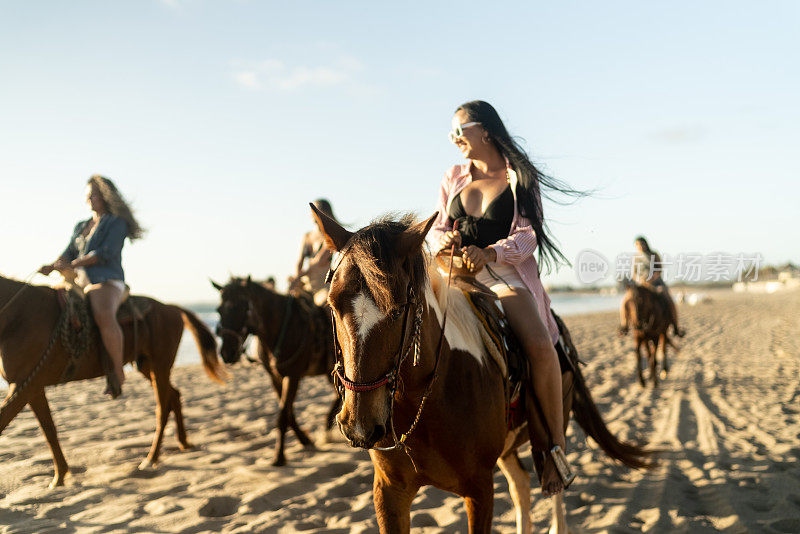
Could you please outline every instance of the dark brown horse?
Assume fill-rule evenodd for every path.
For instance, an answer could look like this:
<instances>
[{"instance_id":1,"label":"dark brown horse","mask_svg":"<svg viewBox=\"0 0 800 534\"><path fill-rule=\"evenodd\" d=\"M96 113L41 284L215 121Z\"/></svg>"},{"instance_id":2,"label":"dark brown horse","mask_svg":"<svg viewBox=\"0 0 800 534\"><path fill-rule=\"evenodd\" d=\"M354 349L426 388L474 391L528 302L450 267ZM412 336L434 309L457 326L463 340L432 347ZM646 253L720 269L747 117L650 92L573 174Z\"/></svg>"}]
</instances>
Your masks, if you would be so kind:
<instances>
[{"instance_id":1,"label":"dark brown horse","mask_svg":"<svg viewBox=\"0 0 800 534\"><path fill-rule=\"evenodd\" d=\"M645 386L644 370L649 367L651 379L654 386L658 386L659 378L666 378L669 370L669 360L667 354L667 349L670 345L677 349L668 334L668 329L673 322L672 316L666 299L670 297L652 286L638 284L630 280L627 285L631 295L631 318L633 329L637 374L641 387ZM661 359L661 377L659 375L658 360Z\"/></svg>"},{"instance_id":2,"label":"dark brown horse","mask_svg":"<svg viewBox=\"0 0 800 534\"><path fill-rule=\"evenodd\" d=\"M337 376L344 389L343 407L336 420L352 446L368 449L374 465L373 498L380 530L385 533L409 532L411 503L421 486L432 485L465 498L470 532L490 532L492 522L494 465L499 464L507 479L517 512L518 532L530 532L530 478L517 457L517 448L529 440L527 424L509 428L506 380L499 364L489 355L478 332L481 327L461 290L448 288L429 266L429 259L421 247L435 217L414 225L408 216L400 221L381 220L352 234L314 209L329 246L341 253L331 279L329 296L341 360L336 365ZM574 370L563 373L566 418L571 410L582 427L613 458L633 467L647 467L646 452L635 446L621 442L608 432L576 364ZM554 498L554 532L566 532L561 493ZM563 331L568 351L577 356L567 331ZM530 392L523 401L530 406L534 402Z\"/></svg>"},{"instance_id":3,"label":"dark brown horse","mask_svg":"<svg viewBox=\"0 0 800 534\"><path fill-rule=\"evenodd\" d=\"M253 281L249 278L231 278L224 287L212 281L213 286L220 291L222 302L218 309L220 320L217 332L222 339L220 354L224 362L231 364L238 362L242 353L245 340L249 334L255 335L259 343L259 358L267 373L279 398L278 437L273 465L278 466L285 465L285 433L290 427L304 447L313 447L313 442L296 422L293 405L301 378L306 376L331 375L334 361L333 345L328 310L315 305L310 295L303 293L282 294L267 286ZM330 430L340 406L338 394L331 406L326 419L326 431Z\"/></svg>"},{"instance_id":4,"label":"dark brown horse","mask_svg":"<svg viewBox=\"0 0 800 534\"><path fill-rule=\"evenodd\" d=\"M0 374L11 385L0 409L0 433L27 403L34 411L52 452L55 466L55 475L50 487L63 484L69 469L58 441L56 430L45 394L45 387L69 381L100 377L105 374L99 353L102 346L96 327L90 326L92 339L87 352L74 361L57 327L64 317L57 291L50 287L29 285L0 276ZM155 465L158 459L165 426L170 412L175 414L178 441L182 450L190 448L181 409L180 392L170 383L170 375L184 328L188 328L197 341L205 370L214 381L223 382L224 371L217 357L215 337L196 315L185 309L143 297L132 297L146 302L149 312L134 326L133 322L123 325L125 345L124 362L136 362L138 370L152 383L156 398L156 431L150 451L140 468ZM68 367L71 360L76 365Z\"/></svg>"}]
</instances>

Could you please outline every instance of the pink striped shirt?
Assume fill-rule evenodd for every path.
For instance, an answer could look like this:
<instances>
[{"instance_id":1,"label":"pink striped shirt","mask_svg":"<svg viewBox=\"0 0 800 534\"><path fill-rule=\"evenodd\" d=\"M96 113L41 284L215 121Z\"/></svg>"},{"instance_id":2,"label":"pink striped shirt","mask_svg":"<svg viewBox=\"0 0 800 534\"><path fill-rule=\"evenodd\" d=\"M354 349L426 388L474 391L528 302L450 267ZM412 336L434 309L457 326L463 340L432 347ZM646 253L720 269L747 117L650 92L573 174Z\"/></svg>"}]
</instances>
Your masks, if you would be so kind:
<instances>
[{"instance_id":1,"label":"pink striped shirt","mask_svg":"<svg viewBox=\"0 0 800 534\"><path fill-rule=\"evenodd\" d=\"M539 278L537 262L533 254L539 243L529 220L519 213L516 196L517 174L508 164L508 174L514 198L514 215L508 237L500 240L491 246L496 252L497 262L511 264L518 272L520 277L536 301L540 316L547 327L554 345L558 339L558 329L550 311L550 300ZM438 216L429 234L434 255L441 250L440 242L445 232L453 229L448 215L451 202L464 188L472 182L471 163L456 165L447 171L441 184L438 206Z\"/></svg>"}]
</instances>

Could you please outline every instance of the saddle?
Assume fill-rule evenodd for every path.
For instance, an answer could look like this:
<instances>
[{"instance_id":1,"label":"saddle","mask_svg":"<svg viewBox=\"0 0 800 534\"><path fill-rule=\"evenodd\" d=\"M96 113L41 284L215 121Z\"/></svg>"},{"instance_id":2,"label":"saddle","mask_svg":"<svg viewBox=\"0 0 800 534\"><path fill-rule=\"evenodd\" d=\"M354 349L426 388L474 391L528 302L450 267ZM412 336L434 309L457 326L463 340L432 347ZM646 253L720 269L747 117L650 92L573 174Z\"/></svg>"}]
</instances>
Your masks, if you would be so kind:
<instances>
[{"instance_id":1,"label":"saddle","mask_svg":"<svg viewBox=\"0 0 800 534\"><path fill-rule=\"evenodd\" d=\"M505 376L506 400L506 416L509 430L519 426L527 421L525 407L525 387L531 387L529 379L529 361L520 346L500 306L498 296L487 287L468 274L460 273L451 277L451 285L463 292L483 327L482 337L487 350L493 357ZM569 371L575 372L577 362L577 353L573 350L567 329L561 318L551 311L559 328L559 338L555 347L557 352L562 376ZM544 421L540 408L534 422L534 433L538 439L532 445L534 450L549 450L550 437ZM539 408L538 401L534 403Z\"/></svg>"},{"instance_id":2,"label":"saddle","mask_svg":"<svg viewBox=\"0 0 800 534\"><path fill-rule=\"evenodd\" d=\"M67 314L69 326L71 333L69 337L78 341L71 343L69 349L71 360L68 364L59 382L69 381L79 359L84 356L92 344L96 344L99 359L106 376L108 386L113 392L119 389L110 359L97 330L86 296L80 288L73 286L57 288L56 292L59 305L63 314ZM139 327L153 307L153 300L143 296L130 296L127 288L117 314L117 320L120 326L133 325L133 341L134 355L137 351L138 333Z\"/></svg>"}]
</instances>

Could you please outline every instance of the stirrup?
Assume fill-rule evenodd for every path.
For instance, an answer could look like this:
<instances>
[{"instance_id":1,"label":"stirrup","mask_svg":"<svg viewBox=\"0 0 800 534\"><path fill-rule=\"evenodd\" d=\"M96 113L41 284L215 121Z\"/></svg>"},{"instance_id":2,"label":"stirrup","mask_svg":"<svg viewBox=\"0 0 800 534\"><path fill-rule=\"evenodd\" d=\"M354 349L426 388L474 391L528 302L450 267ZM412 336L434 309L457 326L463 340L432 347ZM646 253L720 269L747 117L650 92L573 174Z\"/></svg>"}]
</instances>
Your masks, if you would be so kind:
<instances>
[{"instance_id":1,"label":"stirrup","mask_svg":"<svg viewBox=\"0 0 800 534\"><path fill-rule=\"evenodd\" d=\"M576 475L571 468L569 463L563 450L559 445L555 445L550 449L549 453L553 461L557 471L564 485L562 491L567 489L575 479Z\"/></svg>"}]
</instances>

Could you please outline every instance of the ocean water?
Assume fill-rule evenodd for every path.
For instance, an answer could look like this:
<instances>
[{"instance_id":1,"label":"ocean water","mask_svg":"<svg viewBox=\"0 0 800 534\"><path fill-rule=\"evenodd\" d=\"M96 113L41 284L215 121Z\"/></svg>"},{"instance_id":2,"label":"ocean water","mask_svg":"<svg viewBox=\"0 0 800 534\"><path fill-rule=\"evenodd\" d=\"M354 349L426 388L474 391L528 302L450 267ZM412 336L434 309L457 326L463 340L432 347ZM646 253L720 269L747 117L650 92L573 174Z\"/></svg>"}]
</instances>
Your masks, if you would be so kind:
<instances>
[{"instance_id":1,"label":"ocean water","mask_svg":"<svg viewBox=\"0 0 800 534\"><path fill-rule=\"evenodd\" d=\"M620 304L623 295L574 294L566 293L551 294L551 305L554 311L563 317L577 314L617 310ZM190 365L200 363L200 355L194 339L189 332L185 330L176 359L176 365ZM215 310L216 304L186 305L186 307L196 313L200 318L213 332L218 322L218 316ZM0 390L7 389L7 383L0 378ZM131 369L127 366L126 373L130 373Z\"/></svg>"}]
</instances>

